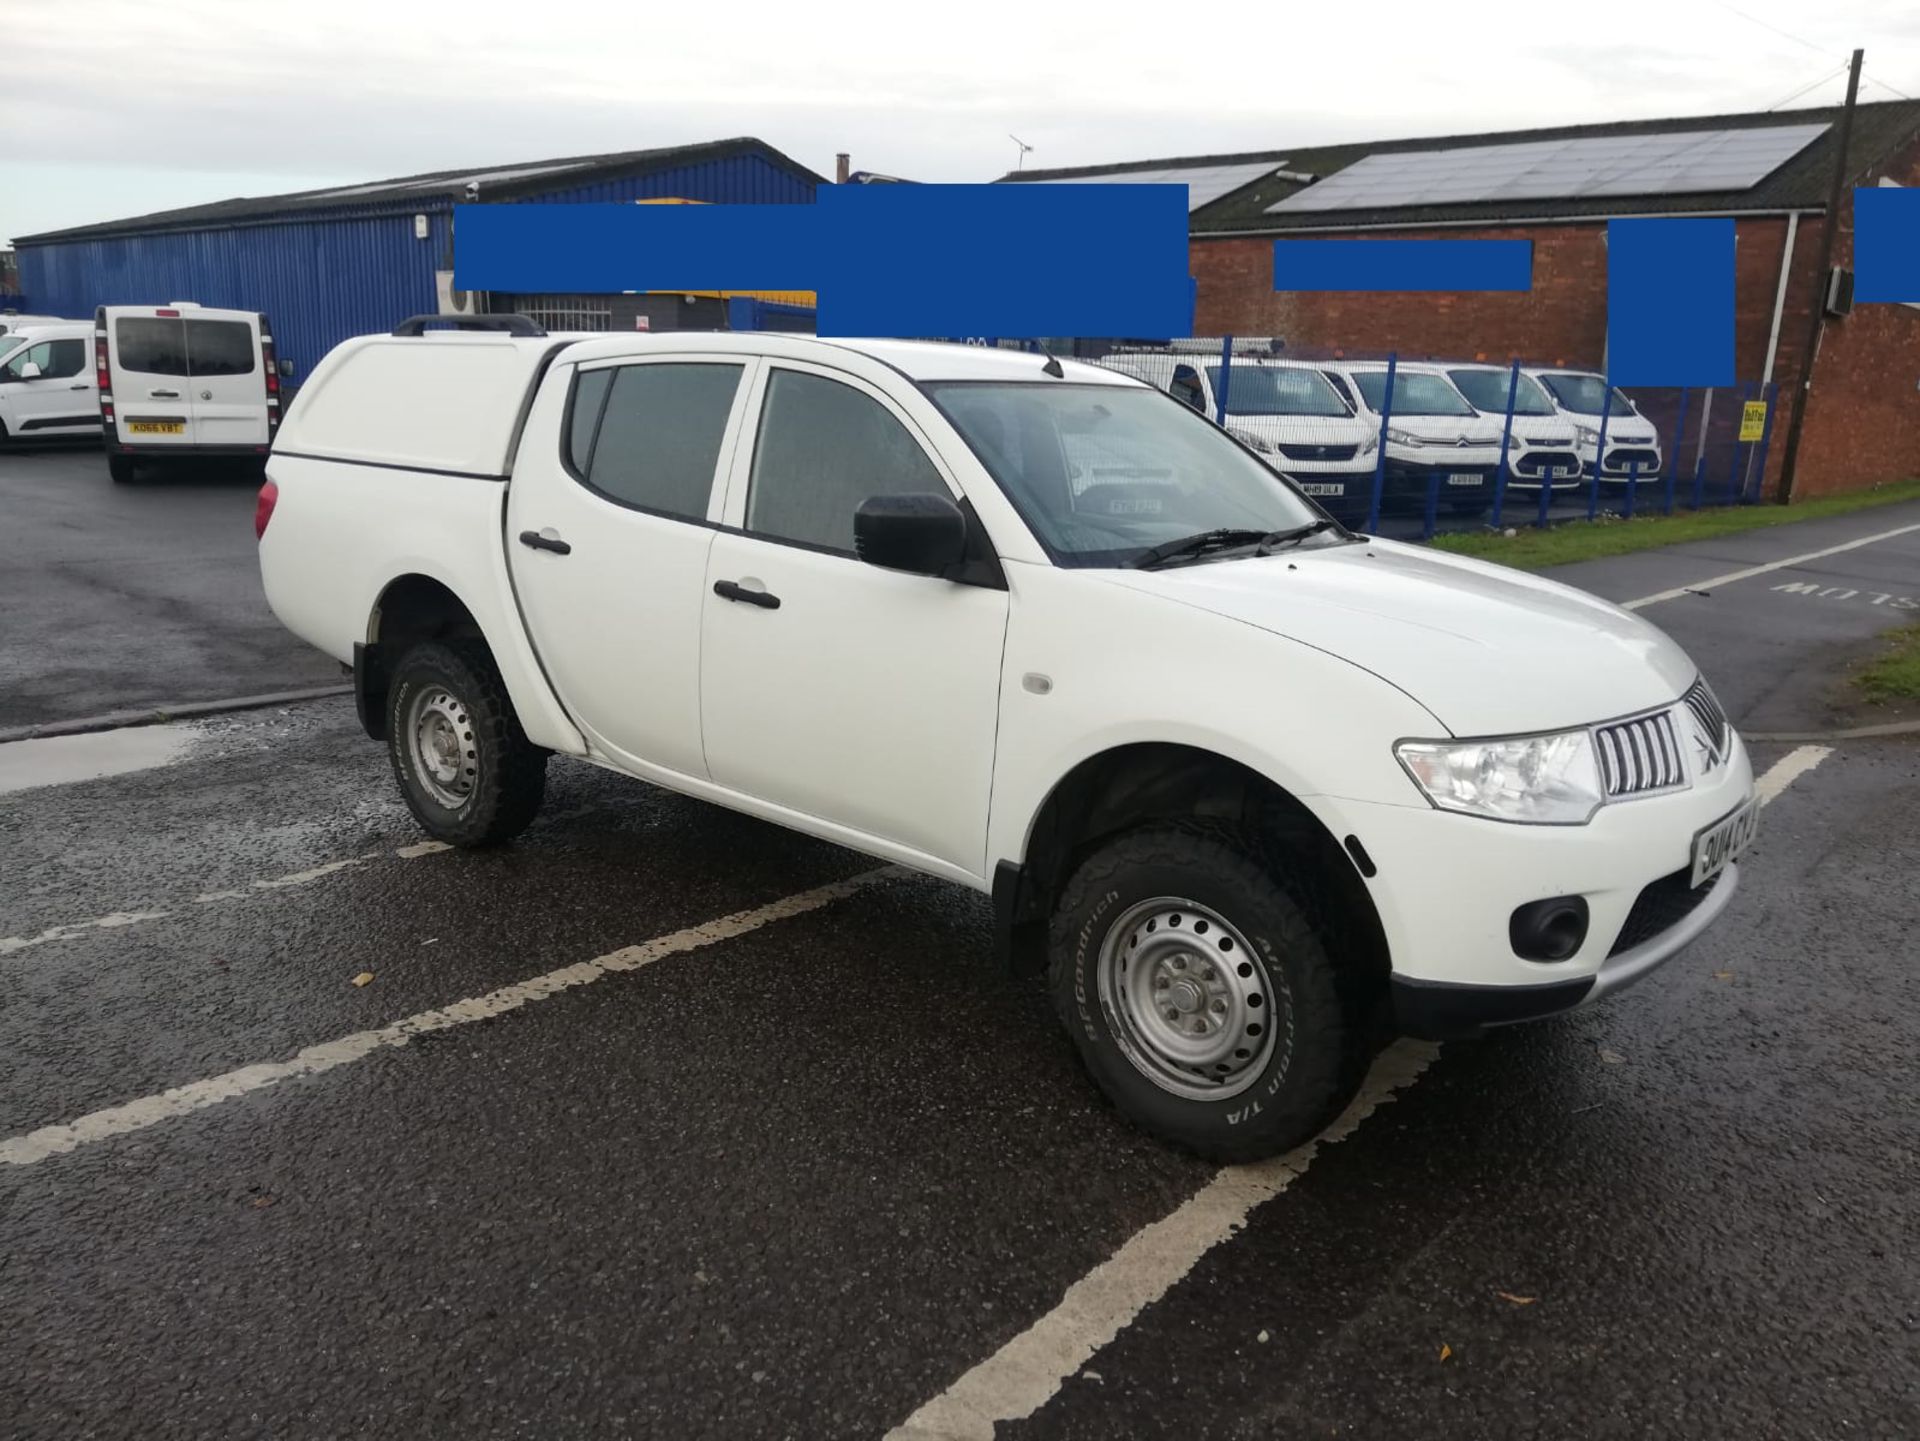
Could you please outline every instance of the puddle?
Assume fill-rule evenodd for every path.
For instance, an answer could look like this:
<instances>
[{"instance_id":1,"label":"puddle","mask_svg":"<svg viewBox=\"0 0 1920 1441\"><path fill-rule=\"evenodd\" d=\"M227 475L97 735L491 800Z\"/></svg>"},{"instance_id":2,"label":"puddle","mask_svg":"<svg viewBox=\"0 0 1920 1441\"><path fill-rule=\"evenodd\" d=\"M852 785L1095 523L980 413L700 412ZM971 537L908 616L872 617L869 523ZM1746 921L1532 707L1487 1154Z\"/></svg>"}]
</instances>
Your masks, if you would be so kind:
<instances>
[{"instance_id":1,"label":"puddle","mask_svg":"<svg viewBox=\"0 0 1920 1441\"><path fill-rule=\"evenodd\" d=\"M0 744L0 794L123 774L163 766L179 760L202 737L199 728L188 726L148 726L72 736L36 739Z\"/></svg>"}]
</instances>

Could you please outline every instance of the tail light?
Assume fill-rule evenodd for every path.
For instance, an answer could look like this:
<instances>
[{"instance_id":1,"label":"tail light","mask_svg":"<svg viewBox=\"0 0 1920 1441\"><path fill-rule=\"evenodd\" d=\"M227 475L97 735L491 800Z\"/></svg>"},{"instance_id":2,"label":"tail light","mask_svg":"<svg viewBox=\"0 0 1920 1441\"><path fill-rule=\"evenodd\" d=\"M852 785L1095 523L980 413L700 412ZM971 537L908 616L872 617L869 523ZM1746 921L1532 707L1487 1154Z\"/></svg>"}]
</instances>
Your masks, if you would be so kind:
<instances>
[{"instance_id":1,"label":"tail light","mask_svg":"<svg viewBox=\"0 0 1920 1441\"><path fill-rule=\"evenodd\" d=\"M265 377L266 402L270 441L276 432L281 416L280 377L278 373L273 337L269 331L266 317L263 313L259 318L261 338L261 354Z\"/></svg>"},{"instance_id":2,"label":"tail light","mask_svg":"<svg viewBox=\"0 0 1920 1441\"><path fill-rule=\"evenodd\" d=\"M110 442L116 438L114 401L111 386L107 330L102 316L97 319L95 338L95 356L97 395L106 439Z\"/></svg>"},{"instance_id":3,"label":"tail light","mask_svg":"<svg viewBox=\"0 0 1920 1441\"><path fill-rule=\"evenodd\" d=\"M264 537L264 533L272 517L278 496L278 485L270 478L262 486L257 500L254 527L257 540Z\"/></svg>"}]
</instances>

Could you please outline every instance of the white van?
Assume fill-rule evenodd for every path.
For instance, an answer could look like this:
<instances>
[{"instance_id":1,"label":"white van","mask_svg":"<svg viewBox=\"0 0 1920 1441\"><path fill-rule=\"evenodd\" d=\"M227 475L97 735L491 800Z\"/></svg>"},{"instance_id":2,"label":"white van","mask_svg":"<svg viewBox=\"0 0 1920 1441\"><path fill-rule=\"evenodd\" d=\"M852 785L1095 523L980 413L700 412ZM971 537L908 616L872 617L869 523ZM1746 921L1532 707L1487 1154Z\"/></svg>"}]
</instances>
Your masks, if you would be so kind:
<instances>
[{"instance_id":1,"label":"white van","mask_svg":"<svg viewBox=\"0 0 1920 1441\"><path fill-rule=\"evenodd\" d=\"M279 376L270 327L264 315L253 311L210 309L186 301L162 306L109 306L98 309L94 328L100 411L114 481L131 482L138 462L225 456L255 457L263 464L280 420Z\"/></svg>"},{"instance_id":2,"label":"white van","mask_svg":"<svg viewBox=\"0 0 1920 1441\"><path fill-rule=\"evenodd\" d=\"M1577 490L1581 484L1582 462L1576 448L1576 429L1536 379L1523 372L1516 376L1511 368L1479 363L1448 363L1438 368L1476 410L1506 426L1508 408L1511 403L1511 436L1520 443L1509 448L1507 489L1537 497L1545 478L1555 493Z\"/></svg>"},{"instance_id":3,"label":"white van","mask_svg":"<svg viewBox=\"0 0 1920 1441\"><path fill-rule=\"evenodd\" d=\"M1642 486L1660 480L1663 460L1656 429L1618 387L1612 387L1606 410L1606 456L1600 478L1603 483L1625 485L1631 475ZM1539 381L1563 418L1573 423L1586 477L1593 474L1600 441L1602 398L1610 393L1605 377L1596 373L1554 369L1529 369L1522 373Z\"/></svg>"},{"instance_id":4,"label":"white van","mask_svg":"<svg viewBox=\"0 0 1920 1441\"><path fill-rule=\"evenodd\" d=\"M24 330L71 323L85 323L69 321L59 317L22 314L16 311L0 310L0 339L13 336Z\"/></svg>"},{"instance_id":5,"label":"white van","mask_svg":"<svg viewBox=\"0 0 1920 1441\"><path fill-rule=\"evenodd\" d=\"M1475 515L1491 506L1503 440L1503 425L1479 413L1435 367L1400 363L1395 368L1389 397L1387 363L1323 362L1320 367L1345 397L1354 402L1367 422L1378 427L1386 409L1386 459L1381 510L1419 509L1426 504L1430 490L1453 512Z\"/></svg>"},{"instance_id":6,"label":"white van","mask_svg":"<svg viewBox=\"0 0 1920 1441\"><path fill-rule=\"evenodd\" d=\"M0 442L67 439L94 440L98 435L99 413L95 380L88 353L94 327L83 321L56 321L0 335Z\"/></svg>"},{"instance_id":7,"label":"white van","mask_svg":"<svg viewBox=\"0 0 1920 1441\"><path fill-rule=\"evenodd\" d=\"M1314 364L1259 356L1235 355L1224 377L1226 390L1225 427L1239 441L1294 479L1300 489L1337 512L1357 502L1361 516L1366 512L1378 443L1378 423L1362 419ZM1162 352L1118 352L1098 363L1153 384L1211 418L1219 418L1223 369L1216 349L1210 356Z\"/></svg>"}]
</instances>

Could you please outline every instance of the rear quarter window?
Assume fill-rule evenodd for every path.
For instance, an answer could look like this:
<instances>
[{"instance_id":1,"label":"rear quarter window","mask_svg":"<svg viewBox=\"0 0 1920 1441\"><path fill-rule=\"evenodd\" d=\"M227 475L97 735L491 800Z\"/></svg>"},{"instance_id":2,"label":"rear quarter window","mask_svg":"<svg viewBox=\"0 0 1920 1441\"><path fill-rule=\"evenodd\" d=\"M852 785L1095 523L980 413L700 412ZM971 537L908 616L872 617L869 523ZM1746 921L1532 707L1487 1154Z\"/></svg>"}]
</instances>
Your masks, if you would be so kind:
<instances>
[{"instance_id":1,"label":"rear quarter window","mask_svg":"<svg viewBox=\"0 0 1920 1441\"><path fill-rule=\"evenodd\" d=\"M251 326L241 321L188 319L186 339L190 373L196 377L238 376L252 373L256 364L256 349Z\"/></svg>"}]
</instances>

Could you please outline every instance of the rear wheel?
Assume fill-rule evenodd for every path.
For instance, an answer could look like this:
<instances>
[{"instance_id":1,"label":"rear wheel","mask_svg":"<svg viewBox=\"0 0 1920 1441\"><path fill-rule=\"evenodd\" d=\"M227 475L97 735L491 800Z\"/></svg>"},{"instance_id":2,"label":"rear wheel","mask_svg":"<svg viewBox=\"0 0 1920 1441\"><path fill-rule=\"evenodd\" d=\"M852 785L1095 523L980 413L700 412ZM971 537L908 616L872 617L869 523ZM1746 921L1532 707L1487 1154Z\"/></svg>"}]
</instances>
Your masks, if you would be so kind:
<instances>
[{"instance_id":1,"label":"rear wheel","mask_svg":"<svg viewBox=\"0 0 1920 1441\"><path fill-rule=\"evenodd\" d=\"M1145 1129L1214 1160L1243 1161L1275 1154L1310 1138L1337 1113L1356 1089L1368 1056L1367 1029L1344 995L1323 927L1310 920L1302 879L1283 879L1249 839L1224 829L1180 826L1141 830L1111 841L1086 860L1065 888L1055 912L1049 949L1053 1000L1095 1082L1123 1113Z\"/></svg>"},{"instance_id":2,"label":"rear wheel","mask_svg":"<svg viewBox=\"0 0 1920 1441\"><path fill-rule=\"evenodd\" d=\"M544 794L546 751L527 740L490 657L482 644L428 642L407 651L394 671L388 694L387 733L392 766L410 810L432 836L453 845L476 846L506 841L524 830L537 813Z\"/></svg>"},{"instance_id":3,"label":"rear wheel","mask_svg":"<svg viewBox=\"0 0 1920 1441\"><path fill-rule=\"evenodd\" d=\"M130 484L136 479L136 463L133 456L122 454L110 454L108 458L108 466L111 479L115 484Z\"/></svg>"}]
</instances>

